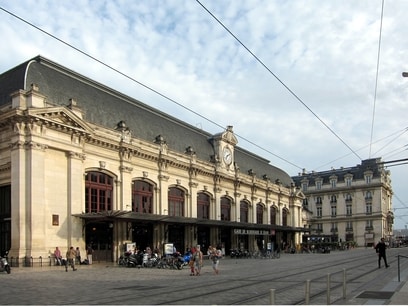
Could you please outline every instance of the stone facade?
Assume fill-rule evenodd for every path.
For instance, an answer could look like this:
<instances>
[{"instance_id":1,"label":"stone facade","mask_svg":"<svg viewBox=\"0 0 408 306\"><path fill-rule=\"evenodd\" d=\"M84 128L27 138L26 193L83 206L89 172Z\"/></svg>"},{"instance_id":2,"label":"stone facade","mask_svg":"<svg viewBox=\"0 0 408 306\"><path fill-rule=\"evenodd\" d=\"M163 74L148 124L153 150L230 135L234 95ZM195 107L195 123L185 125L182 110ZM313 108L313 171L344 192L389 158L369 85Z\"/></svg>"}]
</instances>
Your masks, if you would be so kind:
<instances>
[{"instance_id":1,"label":"stone facade","mask_svg":"<svg viewBox=\"0 0 408 306\"><path fill-rule=\"evenodd\" d=\"M305 243L320 242L346 242L360 246L372 246L382 237L390 240L393 225L392 194L390 171L386 170L380 158L363 160L361 164L354 167L328 170L320 172L302 173L292 178L305 195L304 204L305 209L311 212L310 226L311 232L303 237Z\"/></svg>"},{"instance_id":2,"label":"stone facade","mask_svg":"<svg viewBox=\"0 0 408 306\"><path fill-rule=\"evenodd\" d=\"M212 135L178 120L39 56L0 75L0 221L1 249L10 249L10 256L19 258L28 257L38 258L50 256L57 245L63 251L70 246L79 247L83 255L88 244L94 248L97 260L116 260L122 253L126 244L135 243L138 248L157 248L163 253L165 244L174 243L180 252L196 244L203 245L204 252L210 243L222 246L227 254L231 248L240 248L252 251L261 248L300 244L306 221L302 204L303 194L293 183L289 175L266 160L241 148L231 126L218 134Z\"/></svg>"}]
</instances>

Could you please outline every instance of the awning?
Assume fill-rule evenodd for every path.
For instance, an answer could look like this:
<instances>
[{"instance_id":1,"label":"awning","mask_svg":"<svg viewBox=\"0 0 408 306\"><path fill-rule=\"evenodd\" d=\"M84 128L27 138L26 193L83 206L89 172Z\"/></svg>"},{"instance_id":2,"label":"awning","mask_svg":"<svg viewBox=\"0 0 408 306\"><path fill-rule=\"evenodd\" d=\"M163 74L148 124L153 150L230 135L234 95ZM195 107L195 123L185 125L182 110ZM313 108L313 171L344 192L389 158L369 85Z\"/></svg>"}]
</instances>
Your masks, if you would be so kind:
<instances>
[{"instance_id":1,"label":"awning","mask_svg":"<svg viewBox=\"0 0 408 306\"><path fill-rule=\"evenodd\" d=\"M100 222L107 221L141 222L160 222L178 224L190 224L200 226L211 226L226 227L244 229L285 231L288 232L304 232L308 229L266 224L258 224L220 220L216 220L192 218L177 216L162 215L142 213L138 213L130 211L116 210L112 211L107 211L92 213L73 214L72 216L78 217L88 221Z\"/></svg>"}]
</instances>

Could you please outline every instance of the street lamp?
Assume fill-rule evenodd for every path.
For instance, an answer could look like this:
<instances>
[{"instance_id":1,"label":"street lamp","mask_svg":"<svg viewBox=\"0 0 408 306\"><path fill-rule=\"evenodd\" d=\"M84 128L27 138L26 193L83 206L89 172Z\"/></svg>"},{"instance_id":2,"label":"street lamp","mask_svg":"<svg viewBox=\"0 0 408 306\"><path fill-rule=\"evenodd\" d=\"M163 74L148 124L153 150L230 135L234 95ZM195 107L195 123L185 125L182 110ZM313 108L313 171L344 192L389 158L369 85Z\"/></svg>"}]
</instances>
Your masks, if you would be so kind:
<instances>
[{"instance_id":1,"label":"street lamp","mask_svg":"<svg viewBox=\"0 0 408 306\"><path fill-rule=\"evenodd\" d=\"M408 72L402 72L402 76L404 77L408 77Z\"/></svg>"}]
</instances>

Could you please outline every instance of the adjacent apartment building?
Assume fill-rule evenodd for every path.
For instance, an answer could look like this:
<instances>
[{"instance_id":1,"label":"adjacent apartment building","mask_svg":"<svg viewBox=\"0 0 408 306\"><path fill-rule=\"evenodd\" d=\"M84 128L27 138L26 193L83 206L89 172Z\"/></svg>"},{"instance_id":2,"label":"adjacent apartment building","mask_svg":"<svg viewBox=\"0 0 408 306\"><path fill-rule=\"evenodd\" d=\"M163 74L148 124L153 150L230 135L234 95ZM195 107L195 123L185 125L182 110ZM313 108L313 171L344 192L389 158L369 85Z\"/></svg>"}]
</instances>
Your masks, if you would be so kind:
<instances>
[{"instance_id":1,"label":"adjacent apartment building","mask_svg":"<svg viewBox=\"0 0 408 306\"><path fill-rule=\"evenodd\" d=\"M300 244L306 229L303 194L286 172L270 164L268 160L240 147L232 126L213 134L186 123L45 58L38 56L0 75L0 251L10 250L9 256L15 258L49 258L56 246L64 250L70 246L79 247L83 254L88 245L94 249L94 260L115 261L122 253L126 244L135 244L139 249L156 248L164 252L164 246L172 244L181 252L193 245L200 244L205 252L209 245L221 245L227 255L232 248L255 250L262 248ZM391 190L386 172L374 170L370 184L373 210L369 217L354 205L353 212L354 239L364 236L370 217L378 216L390 202ZM325 231L330 231L326 209L326 195L322 194L323 210L314 221ZM353 205L360 201L360 178L352 175ZM305 176L308 180L308 200L313 210L318 191L309 194L314 181ZM346 213L339 214L337 221L339 232L343 235L340 219L347 219ZM372 221L371 228L380 227L380 221ZM340 187L343 176L336 178ZM321 179L325 190L326 178ZM342 191L335 193L340 200Z\"/></svg>"},{"instance_id":2,"label":"adjacent apartment building","mask_svg":"<svg viewBox=\"0 0 408 306\"><path fill-rule=\"evenodd\" d=\"M335 169L319 172L301 173L297 176L292 177L296 185L300 187L305 197L303 201L303 207L312 213L309 222L310 233L303 236L303 243L316 243L333 242L360 246L372 246L382 237L390 240L393 230L392 189L391 184L390 171L386 170L380 158L363 160L359 165L354 167Z\"/></svg>"}]
</instances>

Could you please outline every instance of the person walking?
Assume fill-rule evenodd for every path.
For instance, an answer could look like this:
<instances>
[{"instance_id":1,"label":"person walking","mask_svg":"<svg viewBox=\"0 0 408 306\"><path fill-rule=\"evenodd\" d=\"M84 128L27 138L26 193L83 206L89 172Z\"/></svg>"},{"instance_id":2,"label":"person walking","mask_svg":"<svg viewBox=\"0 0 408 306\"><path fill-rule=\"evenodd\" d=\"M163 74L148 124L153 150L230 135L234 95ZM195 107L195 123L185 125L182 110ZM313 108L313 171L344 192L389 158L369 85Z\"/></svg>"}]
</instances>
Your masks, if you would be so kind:
<instances>
[{"instance_id":1,"label":"person walking","mask_svg":"<svg viewBox=\"0 0 408 306\"><path fill-rule=\"evenodd\" d=\"M91 265L92 265L93 250L91 245L88 245L87 250L87 254L88 264Z\"/></svg>"},{"instance_id":2,"label":"person walking","mask_svg":"<svg viewBox=\"0 0 408 306\"><path fill-rule=\"evenodd\" d=\"M216 248L217 247L212 247L210 251L210 258L212 261L212 266L215 274L219 274L219 268L218 270L219 262L220 258L222 258L222 254L221 250Z\"/></svg>"},{"instance_id":3,"label":"person walking","mask_svg":"<svg viewBox=\"0 0 408 306\"><path fill-rule=\"evenodd\" d=\"M81 264L81 256L79 247L76 247L76 253L75 257L77 261L77 264Z\"/></svg>"},{"instance_id":4,"label":"person walking","mask_svg":"<svg viewBox=\"0 0 408 306\"><path fill-rule=\"evenodd\" d=\"M59 248L60 247L56 247L55 251L54 249L55 264L59 266L60 265L62 265L62 257L61 252Z\"/></svg>"},{"instance_id":5,"label":"person walking","mask_svg":"<svg viewBox=\"0 0 408 306\"><path fill-rule=\"evenodd\" d=\"M200 249L200 245L197 245L196 250L197 251L193 254L195 269L195 276L199 276L200 275L203 262L203 254Z\"/></svg>"},{"instance_id":6,"label":"person walking","mask_svg":"<svg viewBox=\"0 0 408 306\"><path fill-rule=\"evenodd\" d=\"M195 274L195 268L194 255L196 251L196 248L195 247L191 247L190 250L190 258L189 262L190 272L190 276L194 276Z\"/></svg>"},{"instance_id":7,"label":"person walking","mask_svg":"<svg viewBox=\"0 0 408 306\"><path fill-rule=\"evenodd\" d=\"M67 259L65 267L66 272L68 272L68 266L71 266L74 272L75 270L76 272L75 263L76 252L74 248L74 247L71 246L67 251L66 255Z\"/></svg>"},{"instance_id":8,"label":"person walking","mask_svg":"<svg viewBox=\"0 0 408 306\"><path fill-rule=\"evenodd\" d=\"M380 243L379 241L375 247L376 251L378 254L378 268L381 268L381 258L383 258L384 262L386 268L390 267L389 266L387 262L386 255L386 245L384 241L384 238L381 238Z\"/></svg>"}]
</instances>

